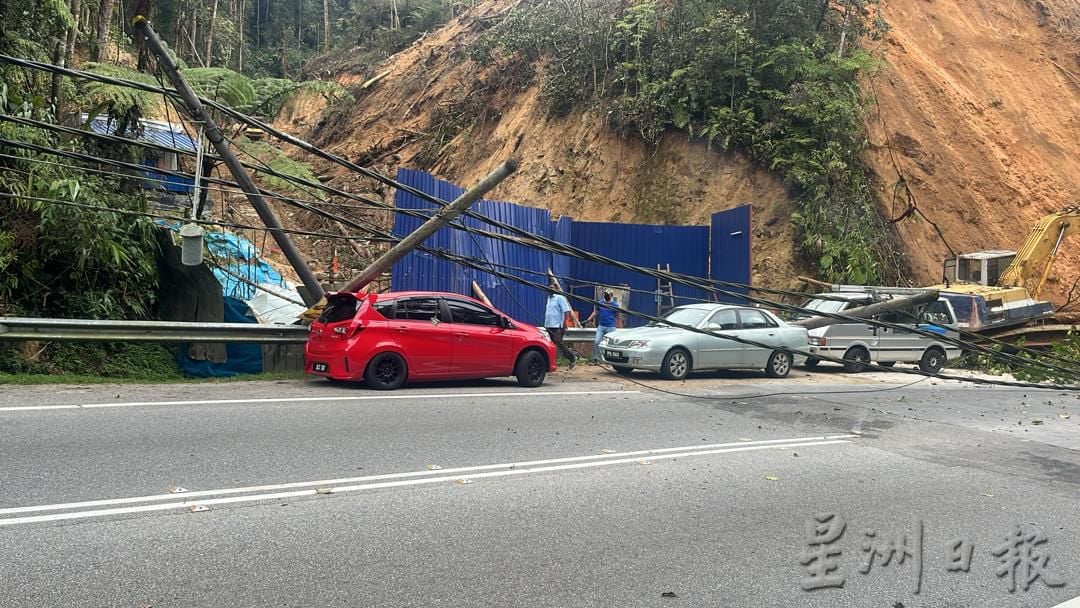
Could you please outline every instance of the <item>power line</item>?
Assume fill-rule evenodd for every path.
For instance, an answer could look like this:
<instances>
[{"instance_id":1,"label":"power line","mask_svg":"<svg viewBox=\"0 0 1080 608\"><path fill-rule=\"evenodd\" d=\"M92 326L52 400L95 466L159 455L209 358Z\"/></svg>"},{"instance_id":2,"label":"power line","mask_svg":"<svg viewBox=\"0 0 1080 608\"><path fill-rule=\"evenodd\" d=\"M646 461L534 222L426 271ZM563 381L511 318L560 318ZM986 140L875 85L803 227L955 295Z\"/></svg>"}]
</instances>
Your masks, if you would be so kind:
<instances>
[{"instance_id":1,"label":"power line","mask_svg":"<svg viewBox=\"0 0 1080 608\"><path fill-rule=\"evenodd\" d=\"M1000 352L950 337L877 320L859 319L855 317L820 311L808 311L804 308L717 289L701 285L698 277L688 277L677 282L694 285L701 289L793 312L809 312L814 315L841 320L891 328L929 337L972 350L980 351L991 357L1010 361L1016 364L1030 366L1032 365L1070 374L1078 373L1076 369L1068 369L1052 365L1041 360L1031 360ZM42 152L69 156L92 162L104 162L135 169L143 169L138 165L97 158L72 152L65 152L34 145L0 139L0 143L37 150ZM350 225L355 228L394 238L393 234L377 227L360 225L349 219L316 209L307 204L295 202L293 204L329 219ZM461 225L461 229L492 238L507 239L518 244L517 239L496 233L487 232ZM620 262L613 262L619 266L628 266L644 274L660 274L651 270L633 266ZM585 257L603 264L607 258L586 252ZM162 173L177 174L166 170L158 170ZM221 182L226 181L213 178L206 179ZM422 246L421 250L433 251ZM572 253L567 255L577 257Z\"/></svg>"},{"instance_id":2,"label":"power line","mask_svg":"<svg viewBox=\"0 0 1080 608\"><path fill-rule=\"evenodd\" d=\"M686 275L640 267L595 254L543 237L468 210L463 215L520 236L526 245L533 246L538 243L548 249L571 257L613 266L641 274L694 286L700 289L727 296L794 312L805 309L725 290L714 289L713 285L723 285L767 293L786 293L779 290L768 290L724 281L704 280ZM214 101L202 100L207 105L243 123L255 126L285 142L325 159L431 202L438 206L446 206L446 202L332 154ZM61 73L153 92L162 92L174 97L178 94L173 90L105 77L30 61L0 56L0 60L56 73ZM922 334L951 343L983 350L993 357L1017 359L1019 363L1030 365L1034 362L947 337L876 320L861 319L820 311L812 311L817 316L906 330L910 333ZM506 235L476 230L485 236L519 242ZM1067 370L1039 362L1039 366L1075 374L1075 370ZM456 229L473 230L456 221L450 225ZM406 213L408 211L389 207L394 213ZM292 182L296 178L284 177ZM345 221L339 217L336 221ZM385 204L377 205L386 208Z\"/></svg>"},{"instance_id":3,"label":"power line","mask_svg":"<svg viewBox=\"0 0 1080 608\"><path fill-rule=\"evenodd\" d=\"M194 219L176 216L124 209L117 209L47 197L42 197L0 192L0 198L30 201L71 207L104 213L111 213L139 217L222 227L240 230L251 230L265 232L271 230L263 226L257 226L221 221ZM396 242L401 239L393 239L382 237L353 236L291 229L282 229L281 231L289 234L338 240L356 240L360 239L383 242Z\"/></svg>"}]
</instances>

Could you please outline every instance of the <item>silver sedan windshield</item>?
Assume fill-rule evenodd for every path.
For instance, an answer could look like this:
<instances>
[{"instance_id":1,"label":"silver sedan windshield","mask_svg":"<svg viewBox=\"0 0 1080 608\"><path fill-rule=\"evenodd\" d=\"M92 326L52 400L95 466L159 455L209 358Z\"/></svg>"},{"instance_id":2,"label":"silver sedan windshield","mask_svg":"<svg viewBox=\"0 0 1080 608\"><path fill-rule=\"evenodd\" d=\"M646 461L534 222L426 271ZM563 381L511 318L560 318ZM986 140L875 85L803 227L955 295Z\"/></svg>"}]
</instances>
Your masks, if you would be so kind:
<instances>
[{"instance_id":1,"label":"silver sedan windshield","mask_svg":"<svg viewBox=\"0 0 1080 608\"><path fill-rule=\"evenodd\" d=\"M709 309L683 307L674 309L662 317L666 320L677 324L696 327L710 311ZM663 323L650 323L650 325L666 325Z\"/></svg>"}]
</instances>

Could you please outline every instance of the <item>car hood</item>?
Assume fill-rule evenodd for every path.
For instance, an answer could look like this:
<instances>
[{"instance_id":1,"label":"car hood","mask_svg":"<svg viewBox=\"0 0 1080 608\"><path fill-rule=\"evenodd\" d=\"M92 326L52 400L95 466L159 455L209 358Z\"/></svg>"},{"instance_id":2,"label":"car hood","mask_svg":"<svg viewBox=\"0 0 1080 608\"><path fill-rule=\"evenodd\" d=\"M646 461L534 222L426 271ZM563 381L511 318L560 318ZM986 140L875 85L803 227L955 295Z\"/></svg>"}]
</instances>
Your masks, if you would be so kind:
<instances>
[{"instance_id":1,"label":"car hood","mask_svg":"<svg viewBox=\"0 0 1080 608\"><path fill-rule=\"evenodd\" d=\"M623 342L631 340L656 340L671 337L685 333L684 329L669 327L638 327L640 328L620 329L606 335L614 341Z\"/></svg>"}]
</instances>

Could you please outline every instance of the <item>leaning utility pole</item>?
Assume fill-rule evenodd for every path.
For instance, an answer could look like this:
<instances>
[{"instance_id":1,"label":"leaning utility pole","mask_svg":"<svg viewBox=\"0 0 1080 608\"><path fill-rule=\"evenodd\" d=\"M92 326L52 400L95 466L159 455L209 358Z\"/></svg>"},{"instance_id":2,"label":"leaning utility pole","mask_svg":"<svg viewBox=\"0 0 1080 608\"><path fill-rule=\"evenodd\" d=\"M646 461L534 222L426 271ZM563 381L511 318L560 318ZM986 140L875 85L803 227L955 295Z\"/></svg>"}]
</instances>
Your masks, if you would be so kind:
<instances>
[{"instance_id":1,"label":"leaning utility pole","mask_svg":"<svg viewBox=\"0 0 1080 608\"><path fill-rule=\"evenodd\" d=\"M940 293L936 290L928 290L923 293L911 297L897 298L865 306L842 311L842 315L862 319L869 319L875 315L885 312L894 311L923 304L927 304L938 300ZM812 317L812 318L791 322L791 324L803 327L809 330L830 325L848 323L849 321L824 317Z\"/></svg>"},{"instance_id":2,"label":"leaning utility pole","mask_svg":"<svg viewBox=\"0 0 1080 608\"><path fill-rule=\"evenodd\" d=\"M480 182L465 192L422 225L403 239L369 266L358 276L348 283L342 291L347 292L359 292L383 272L389 269L393 263L423 243L423 241L453 220L514 171L517 167L517 162L511 159L504 162Z\"/></svg>"},{"instance_id":3,"label":"leaning utility pole","mask_svg":"<svg viewBox=\"0 0 1080 608\"><path fill-rule=\"evenodd\" d=\"M186 105L191 118L203 127L207 139L211 142L265 225L306 288L305 303L310 306L321 299L324 293L322 287L300 252L285 232L280 222L262 196L254 182L232 151L221 130L208 114L196 95L179 72L178 68L166 51L162 42L144 15L137 15L133 20L133 27L145 37L146 42Z\"/></svg>"}]
</instances>

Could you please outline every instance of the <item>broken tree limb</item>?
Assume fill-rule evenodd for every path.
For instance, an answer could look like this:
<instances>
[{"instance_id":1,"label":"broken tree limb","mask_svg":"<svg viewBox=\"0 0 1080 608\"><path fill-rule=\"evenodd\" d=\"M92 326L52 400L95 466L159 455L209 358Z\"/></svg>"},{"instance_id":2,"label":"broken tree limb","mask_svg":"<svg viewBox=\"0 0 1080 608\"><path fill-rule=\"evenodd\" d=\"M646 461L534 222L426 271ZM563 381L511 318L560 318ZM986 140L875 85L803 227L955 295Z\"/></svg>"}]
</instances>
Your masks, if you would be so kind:
<instances>
[{"instance_id":1,"label":"broken tree limb","mask_svg":"<svg viewBox=\"0 0 1080 608\"><path fill-rule=\"evenodd\" d=\"M390 74L392 70L387 70L369 79L363 83L360 87L361 90L365 90L372 86L380 80L384 78Z\"/></svg>"},{"instance_id":2,"label":"broken tree limb","mask_svg":"<svg viewBox=\"0 0 1080 608\"><path fill-rule=\"evenodd\" d=\"M239 160L233 153L224 135L205 109L194 92L179 72L177 65L166 51L164 45L144 15L137 15L133 21L134 29L143 35L148 48L157 57L158 63L170 80L182 99L192 119L203 126L206 137L212 143L237 183L243 191L286 258L306 288L305 304L312 305L324 295L322 287L300 252L283 229L282 225Z\"/></svg>"},{"instance_id":3,"label":"broken tree limb","mask_svg":"<svg viewBox=\"0 0 1080 608\"><path fill-rule=\"evenodd\" d=\"M929 290L921 294L911 297L897 298L878 303L843 311L842 315L863 319L867 319L882 313L933 302L938 299L940 293L936 290ZM792 325L804 327L809 330L836 324L841 324L849 321L824 317L813 317L811 318L791 322Z\"/></svg>"},{"instance_id":4,"label":"broken tree limb","mask_svg":"<svg viewBox=\"0 0 1080 608\"><path fill-rule=\"evenodd\" d=\"M472 289L475 297L490 307L495 308L491 302L486 295L480 286L476 281L472 281Z\"/></svg>"},{"instance_id":5,"label":"broken tree limb","mask_svg":"<svg viewBox=\"0 0 1080 608\"><path fill-rule=\"evenodd\" d=\"M802 276L798 276L797 279L803 282L808 284L826 288L831 288L832 284L807 277Z\"/></svg>"},{"instance_id":6,"label":"broken tree limb","mask_svg":"<svg viewBox=\"0 0 1080 608\"><path fill-rule=\"evenodd\" d=\"M458 217L463 212L514 171L517 167L517 161L512 159L504 162L480 182L465 192L379 258L348 284L343 290L347 292L359 292L383 272L390 269L395 262L423 243L426 239Z\"/></svg>"}]
</instances>

